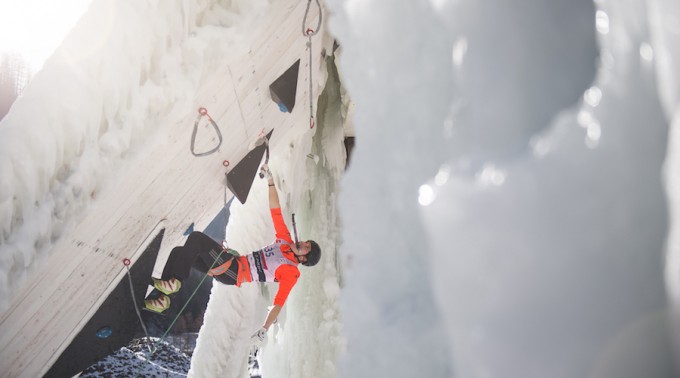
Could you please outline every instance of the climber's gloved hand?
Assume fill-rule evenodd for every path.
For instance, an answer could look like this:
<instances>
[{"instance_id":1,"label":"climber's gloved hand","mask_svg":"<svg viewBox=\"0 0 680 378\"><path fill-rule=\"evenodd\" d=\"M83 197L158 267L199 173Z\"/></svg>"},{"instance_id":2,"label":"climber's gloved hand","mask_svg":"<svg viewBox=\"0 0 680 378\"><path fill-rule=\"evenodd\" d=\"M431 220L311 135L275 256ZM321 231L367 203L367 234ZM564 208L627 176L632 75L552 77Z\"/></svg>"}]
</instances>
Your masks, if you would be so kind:
<instances>
[{"instance_id":1,"label":"climber's gloved hand","mask_svg":"<svg viewBox=\"0 0 680 378\"><path fill-rule=\"evenodd\" d=\"M260 178L267 178L267 180L271 182L273 179L271 172L267 164L263 164L260 169Z\"/></svg>"},{"instance_id":2,"label":"climber's gloved hand","mask_svg":"<svg viewBox=\"0 0 680 378\"><path fill-rule=\"evenodd\" d=\"M260 329L255 333L251 336L251 344L258 346L258 347L261 346L264 341L266 337L267 331L263 326L261 329Z\"/></svg>"}]
</instances>

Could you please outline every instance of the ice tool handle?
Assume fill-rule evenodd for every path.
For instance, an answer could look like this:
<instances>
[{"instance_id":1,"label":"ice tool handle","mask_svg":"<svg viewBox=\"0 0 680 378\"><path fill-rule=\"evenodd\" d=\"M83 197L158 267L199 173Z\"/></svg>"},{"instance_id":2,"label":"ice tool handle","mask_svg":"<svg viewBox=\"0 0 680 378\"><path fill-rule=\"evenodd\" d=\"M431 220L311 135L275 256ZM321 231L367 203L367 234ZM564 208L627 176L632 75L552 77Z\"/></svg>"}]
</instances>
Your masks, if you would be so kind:
<instances>
[{"instance_id":1,"label":"ice tool handle","mask_svg":"<svg viewBox=\"0 0 680 378\"><path fill-rule=\"evenodd\" d=\"M191 153L197 157L209 155L213 153L218 150L222 143L222 136L219 128L216 123L209 115L206 108L202 107L198 109L198 115L195 121L191 139ZM199 153L195 152L195 142L199 123L202 117L207 117L210 123L214 128L219 140L216 146L212 149L208 151Z\"/></svg>"},{"instance_id":2,"label":"ice tool handle","mask_svg":"<svg viewBox=\"0 0 680 378\"><path fill-rule=\"evenodd\" d=\"M299 242L296 225L295 218L295 213L293 213L292 216L292 223L294 232L295 244L298 249L299 247Z\"/></svg>"},{"instance_id":3,"label":"ice tool handle","mask_svg":"<svg viewBox=\"0 0 680 378\"><path fill-rule=\"evenodd\" d=\"M265 136L262 137L262 142L258 144L264 144L265 146L265 160L264 164L267 165L268 165L269 157L269 142L267 137ZM259 175L259 176L262 180L265 176L263 172L260 172Z\"/></svg>"}]
</instances>

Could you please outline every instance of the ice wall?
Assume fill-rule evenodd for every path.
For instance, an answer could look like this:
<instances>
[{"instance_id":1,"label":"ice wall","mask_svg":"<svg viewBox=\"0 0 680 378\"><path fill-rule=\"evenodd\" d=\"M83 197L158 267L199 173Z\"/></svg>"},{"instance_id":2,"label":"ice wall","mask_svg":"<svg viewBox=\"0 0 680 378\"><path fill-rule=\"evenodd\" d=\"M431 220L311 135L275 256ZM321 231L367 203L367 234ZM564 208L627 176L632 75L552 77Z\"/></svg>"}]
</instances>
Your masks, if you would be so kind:
<instances>
[{"instance_id":1,"label":"ice wall","mask_svg":"<svg viewBox=\"0 0 680 378\"><path fill-rule=\"evenodd\" d=\"M195 110L196 91L203 79L207 80L226 57L239 53L240 36L267 6L268 1L184 1L174 2L94 0L85 16L66 37L53 56L49 58L0 124L0 308L7 306L11 293L21 286L28 272L44 259L53 241L63 235L84 209L91 205L100 191L115 188L115 177L122 162L147 151L150 144L164 144L170 136L163 129L178 122L192 123Z\"/></svg>"},{"instance_id":2,"label":"ice wall","mask_svg":"<svg viewBox=\"0 0 680 378\"><path fill-rule=\"evenodd\" d=\"M668 141L668 126L677 108L678 78L671 67L678 64L678 5L670 1L516 1L413 1L399 8L387 1L330 2L336 15L330 26L345 49L340 68L352 98L356 100L355 126L358 139L352 166L343 182L342 207L348 282L341 301L347 329L348 352L339 369L347 376L569 377L663 377L675 375L671 343L664 273L666 235L672 213L665 190L676 204L677 158L668 160L665 170L671 184L664 188L662 176ZM677 236L668 251L674 256ZM667 156L674 157L673 138Z\"/></svg>"},{"instance_id":3,"label":"ice wall","mask_svg":"<svg viewBox=\"0 0 680 378\"><path fill-rule=\"evenodd\" d=\"M396 7L388 2L370 1L366 2L328 2L334 14L329 27L343 48L338 68L355 106L356 145L351 165L343 180L340 199L343 230L344 291L341 297L341 305L348 343L348 356L340 366L341 376L388 376L392 377L449 376L452 369L448 361L450 345L432 287L431 260L435 255L418 215L417 191L421 184L436 173L445 141L440 135L430 133L440 128L449 108L454 88L451 66L451 39L428 2L405 2Z\"/></svg>"}]
</instances>

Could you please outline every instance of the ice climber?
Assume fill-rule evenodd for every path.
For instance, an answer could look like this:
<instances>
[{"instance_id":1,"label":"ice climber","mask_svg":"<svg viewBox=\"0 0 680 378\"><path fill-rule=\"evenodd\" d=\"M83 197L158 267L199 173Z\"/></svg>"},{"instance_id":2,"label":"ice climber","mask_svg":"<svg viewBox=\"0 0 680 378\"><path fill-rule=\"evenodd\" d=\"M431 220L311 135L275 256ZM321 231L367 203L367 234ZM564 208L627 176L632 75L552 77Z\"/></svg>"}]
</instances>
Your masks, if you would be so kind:
<instances>
[{"instance_id":1,"label":"ice climber","mask_svg":"<svg viewBox=\"0 0 680 378\"><path fill-rule=\"evenodd\" d=\"M239 286L244 283L253 282L278 282L279 286L271 308L263 325L252 337L255 342L263 340L269 327L275 322L290 292L301 275L297 265L314 266L319 262L321 254L320 246L313 240L302 241L296 244L293 240L290 232L283 219L278 194L269 168L265 163L260 170L268 178L270 211L274 226L276 238L274 242L248 255L240 256L234 250L224 247L202 232L192 232L183 246L175 247L170 254L160 279L152 279L154 287L162 293L157 299L145 299L145 307L153 312L161 313L170 307L170 295L180 291L182 281L188 278L192 267L211 276L222 284Z\"/></svg>"}]
</instances>

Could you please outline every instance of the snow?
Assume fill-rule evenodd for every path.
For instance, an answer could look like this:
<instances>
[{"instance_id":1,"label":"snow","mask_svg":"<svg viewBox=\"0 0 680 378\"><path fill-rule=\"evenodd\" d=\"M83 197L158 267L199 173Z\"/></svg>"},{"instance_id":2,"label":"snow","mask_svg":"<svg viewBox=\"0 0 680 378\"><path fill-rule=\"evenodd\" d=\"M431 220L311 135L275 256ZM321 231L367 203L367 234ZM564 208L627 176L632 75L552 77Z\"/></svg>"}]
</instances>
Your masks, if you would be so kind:
<instances>
[{"instance_id":1,"label":"snow","mask_svg":"<svg viewBox=\"0 0 680 378\"><path fill-rule=\"evenodd\" d=\"M79 376L83 378L106 377L154 377L158 376L169 377L184 377L190 362L190 358L168 342L155 338L132 339L130 347L124 347L102 360L84 370Z\"/></svg>"},{"instance_id":2,"label":"snow","mask_svg":"<svg viewBox=\"0 0 680 378\"><path fill-rule=\"evenodd\" d=\"M328 0L325 22L342 47L337 61L344 88L328 89L316 130L291 134L272 151L271 163L287 220L295 211L300 239L314 238L324 247L324 257L318 267L302 270L302 276L266 342L260 358L264 377L348 376L571 377L664 377L674 375L678 358L672 347L678 335L680 231L678 225L680 182L680 80L676 68L680 59L680 5L676 0L518 1L511 4L495 0L468 2L441 0L404 2ZM0 124L0 302L2 308L47 255L54 240L68 233L69 225L96 200L95 192L114 188L109 176L150 144L163 142L163 124L188 117L196 89L226 53L240 51L239 36L270 4L265 1L186 1L177 3L95 0L73 33L88 34L99 51L85 51L65 40ZM261 326L276 286L249 285L239 289L215 284L188 376L245 376L250 335ZM266 188L257 180L245 206L234 201L226 234L231 247L245 253L266 244L273 232L266 206ZM344 171L343 129L351 129L357 138L351 165ZM355 107L337 94L347 92Z\"/></svg>"}]
</instances>

